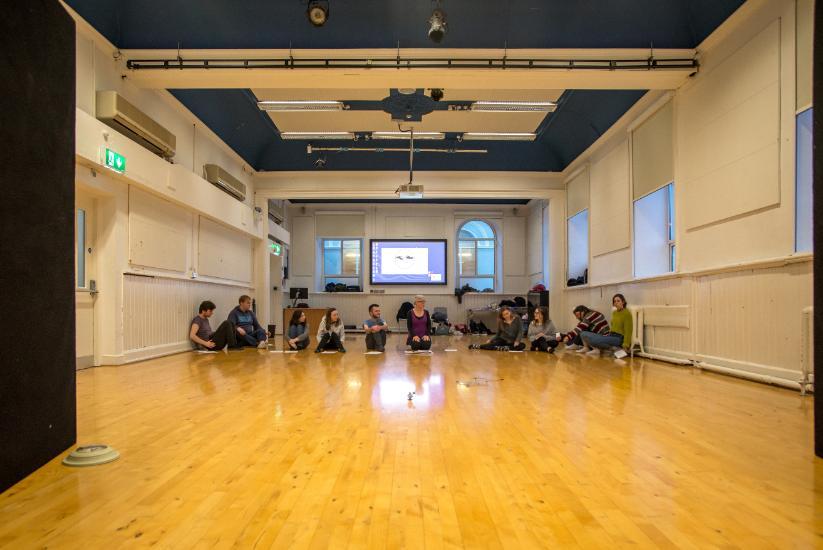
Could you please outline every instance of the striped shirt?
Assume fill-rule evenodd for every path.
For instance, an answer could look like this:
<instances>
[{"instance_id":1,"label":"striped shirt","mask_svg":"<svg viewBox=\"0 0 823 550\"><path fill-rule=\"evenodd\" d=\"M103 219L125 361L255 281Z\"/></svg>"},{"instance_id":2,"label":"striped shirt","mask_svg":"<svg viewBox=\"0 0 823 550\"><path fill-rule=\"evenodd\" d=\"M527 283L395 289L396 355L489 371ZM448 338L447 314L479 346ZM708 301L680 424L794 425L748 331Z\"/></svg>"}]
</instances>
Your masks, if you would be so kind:
<instances>
[{"instance_id":1,"label":"striped shirt","mask_svg":"<svg viewBox=\"0 0 823 550\"><path fill-rule=\"evenodd\" d=\"M589 312L585 314L578 324L567 336L571 339L573 339L578 336L581 332L586 331L604 335L609 334L609 325L605 317L599 312L591 309Z\"/></svg>"}]
</instances>

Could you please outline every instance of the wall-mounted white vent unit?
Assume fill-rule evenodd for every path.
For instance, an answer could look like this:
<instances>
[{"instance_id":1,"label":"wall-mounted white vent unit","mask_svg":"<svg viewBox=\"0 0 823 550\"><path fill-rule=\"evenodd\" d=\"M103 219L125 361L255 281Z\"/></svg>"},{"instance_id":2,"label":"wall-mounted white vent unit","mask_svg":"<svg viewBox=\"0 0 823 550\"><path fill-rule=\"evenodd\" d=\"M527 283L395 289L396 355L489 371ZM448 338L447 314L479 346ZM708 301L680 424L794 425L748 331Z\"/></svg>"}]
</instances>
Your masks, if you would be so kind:
<instances>
[{"instance_id":1,"label":"wall-mounted white vent unit","mask_svg":"<svg viewBox=\"0 0 823 550\"><path fill-rule=\"evenodd\" d=\"M127 101L115 91L97 91L96 96L96 118L160 156L169 159L175 155L176 145L176 136Z\"/></svg>"},{"instance_id":2,"label":"wall-mounted white vent unit","mask_svg":"<svg viewBox=\"0 0 823 550\"><path fill-rule=\"evenodd\" d=\"M424 189L423 185L413 184L410 183L402 185L398 188L396 192L400 199L419 199L423 198Z\"/></svg>"},{"instance_id":3,"label":"wall-mounted white vent unit","mask_svg":"<svg viewBox=\"0 0 823 550\"><path fill-rule=\"evenodd\" d=\"M241 182L219 166L214 164L204 164L204 176L206 180L242 202L246 200L246 185Z\"/></svg>"},{"instance_id":4,"label":"wall-mounted white vent unit","mask_svg":"<svg viewBox=\"0 0 823 550\"><path fill-rule=\"evenodd\" d=\"M278 224L282 224L285 219L285 200L269 200L269 216Z\"/></svg>"}]
</instances>

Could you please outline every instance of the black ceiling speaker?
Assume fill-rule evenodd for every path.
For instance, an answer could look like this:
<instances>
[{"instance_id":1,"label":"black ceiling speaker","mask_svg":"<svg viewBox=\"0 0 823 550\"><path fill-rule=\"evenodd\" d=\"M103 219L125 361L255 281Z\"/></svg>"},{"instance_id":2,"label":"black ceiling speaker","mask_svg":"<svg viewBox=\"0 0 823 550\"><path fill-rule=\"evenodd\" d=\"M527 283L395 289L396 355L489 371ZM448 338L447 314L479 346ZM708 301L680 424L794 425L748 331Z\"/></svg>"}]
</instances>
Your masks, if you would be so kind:
<instances>
[{"instance_id":1,"label":"black ceiling speaker","mask_svg":"<svg viewBox=\"0 0 823 550\"><path fill-rule=\"evenodd\" d=\"M428 32L428 35L431 40L436 43L441 43L447 31L446 13L437 7L433 12L429 20L430 28Z\"/></svg>"},{"instance_id":2,"label":"black ceiling speaker","mask_svg":"<svg viewBox=\"0 0 823 550\"><path fill-rule=\"evenodd\" d=\"M329 13L329 2L326 0L310 0L308 3L307 12L307 16L311 24L316 27L320 27L324 25L328 19Z\"/></svg>"}]
</instances>

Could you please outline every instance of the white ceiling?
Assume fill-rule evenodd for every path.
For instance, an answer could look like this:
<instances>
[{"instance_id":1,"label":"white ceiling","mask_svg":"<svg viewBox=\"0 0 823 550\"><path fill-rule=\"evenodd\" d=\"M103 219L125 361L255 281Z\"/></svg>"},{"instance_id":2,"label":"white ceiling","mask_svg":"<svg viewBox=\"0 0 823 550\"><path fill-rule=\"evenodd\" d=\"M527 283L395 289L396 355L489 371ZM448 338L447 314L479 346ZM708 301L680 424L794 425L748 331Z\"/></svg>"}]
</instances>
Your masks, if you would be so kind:
<instances>
[{"instance_id":1,"label":"white ceiling","mask_svg":"<svg viewBox=\"0 0 823 550\"><path fill-rule=\"evenodd\" d=\"M547 114L543 112L517 113L498 113L463 111L436 111L423 117L423 121L412 125L420 131L461 132L534 132ZM391 121L389 114L381 111L332 111L328 112L269 112L270 117L279 130L285 132L380 131L397 131L397 123ZM252 89L253 93L260 100L348 100L379 101L389 95L389 91L382 89ZM444 100L484 100L557 101L563 90L446 90Z\"/></svg>"}]
</instances>

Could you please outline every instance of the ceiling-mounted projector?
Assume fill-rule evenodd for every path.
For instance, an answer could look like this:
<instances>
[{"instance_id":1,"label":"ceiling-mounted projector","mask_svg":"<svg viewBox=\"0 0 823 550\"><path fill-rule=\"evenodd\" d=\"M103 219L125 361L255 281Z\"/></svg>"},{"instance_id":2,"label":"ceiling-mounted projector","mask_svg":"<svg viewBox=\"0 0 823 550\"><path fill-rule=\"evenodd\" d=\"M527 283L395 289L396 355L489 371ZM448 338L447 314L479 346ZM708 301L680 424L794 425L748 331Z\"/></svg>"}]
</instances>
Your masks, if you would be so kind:
<instances>
[{"instance_id":1,"label":"ceiling-mounted projector","mask_svg":"<svg viewBox=\"0 0 823 550\"><path fill-rule=\"evenodd\" d=\"M398 188L396 192L400 199L422 199L424 189L423 185L413 184L410 183L402 185Z\"/></svg>"}]
</instances>

